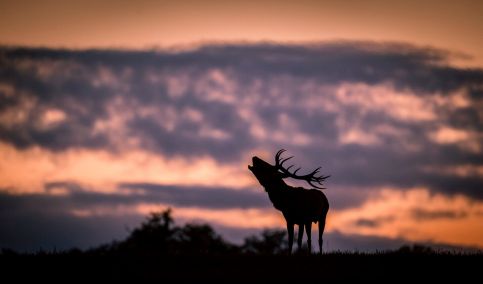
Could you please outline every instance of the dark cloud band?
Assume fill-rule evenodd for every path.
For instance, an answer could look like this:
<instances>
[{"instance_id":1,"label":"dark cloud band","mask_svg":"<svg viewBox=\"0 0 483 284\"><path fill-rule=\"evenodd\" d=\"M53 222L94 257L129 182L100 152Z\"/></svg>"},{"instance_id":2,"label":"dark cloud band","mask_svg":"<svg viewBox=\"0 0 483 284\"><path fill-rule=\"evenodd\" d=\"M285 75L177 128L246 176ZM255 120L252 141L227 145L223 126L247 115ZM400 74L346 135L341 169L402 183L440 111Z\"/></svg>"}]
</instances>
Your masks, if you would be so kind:
<instances>
[{"instance_id":1,"label":"dark cloud band","mask_svg":"<svg viewBox=\"0 0 483 284\"><path fill-rule=\"evenodd\" d=\"M483 165L483 149L468 151L464 143L483 146L481 110L483 83L483 70L459 68L448 65L449 52L403 44L363 42L329 42L312 45L286 45L264 44L240 45L213 45L187 51L64 50L24 48L0 48L0 140L22 149L37 145L52 151L62 151L73 148L100 149L118 153L127 147L136 147L157 155L182 157L209 156L222 163L232 163L252 149L266 149L273 152L281 148L288 148L300 158L299 163L316 167L322 163L333 177L333 183L352 187L383 186L407 187L422 186L447 194L461 193L481 200L483 182L481 176L459 176L442 171L429 173L421 170L426 167L457 167L463 165L477 168ZM462 91L467 94L468 104L459 108L449 105L434 105L434 119L402 119L394 115L395 110L361 106L372 101L350 99L358 90L347 91L348 101L342 102L336 95L338 89L348 84L369 86L391 85L393 89L423 100L435 93L447 97L454 92ZM477 134L461 143L436 143L429 135L443 126ZM349 137L348 143L341 143L341 137ZM350 136L352 128L357 129L356 136ZM407 150L409 143L417 150ZM410 114L418 109L406 109ZM378 96L391 96L384 92ZM335 103L335 110L328 106ZM137 143L127 145L128 140Z\"/></svg>"}]
</instances>

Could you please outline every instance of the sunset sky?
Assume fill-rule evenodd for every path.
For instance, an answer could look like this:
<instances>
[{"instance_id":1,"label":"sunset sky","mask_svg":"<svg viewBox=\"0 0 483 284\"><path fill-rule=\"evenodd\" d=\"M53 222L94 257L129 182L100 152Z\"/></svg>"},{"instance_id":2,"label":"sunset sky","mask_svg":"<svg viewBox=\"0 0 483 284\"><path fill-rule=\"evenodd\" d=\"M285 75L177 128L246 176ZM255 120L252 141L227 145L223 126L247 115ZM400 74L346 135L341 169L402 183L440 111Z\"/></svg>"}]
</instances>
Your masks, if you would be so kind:
<instances>
[{"instance_id":1,"label":"sunset sky","mask_svg":"<svg viewBox=\"0 0 483 284\"><path fill-rule=\"evenodd\" d=\"M176 222L208 222L227 239L236 242L265 228L285 228L283 217L273 208L266 194L246 167L254 154L272 163L275 151L284 147L294 157L293 162L307 172L321 165L323 174L330 174L325 191L330 204L324 250L388 250L413 242L444 246L483 248L483 16L483 1L56 1L42 1L0 1L0 246L23 250L79 247L85 248L125 237L149 212L172 207Z\"/></svg>"}]
</instances>

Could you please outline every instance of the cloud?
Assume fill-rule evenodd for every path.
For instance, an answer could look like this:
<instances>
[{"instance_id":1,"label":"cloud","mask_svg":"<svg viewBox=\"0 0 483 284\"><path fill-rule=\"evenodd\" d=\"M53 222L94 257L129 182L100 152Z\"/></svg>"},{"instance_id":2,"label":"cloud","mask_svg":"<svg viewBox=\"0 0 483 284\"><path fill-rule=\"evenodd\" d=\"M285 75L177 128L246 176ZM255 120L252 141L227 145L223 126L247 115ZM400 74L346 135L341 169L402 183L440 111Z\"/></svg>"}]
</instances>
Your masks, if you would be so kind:
<instances>
[{"instance_id":1,"label":"cloud","mask_svg":"<svg viewBox=\"0 0 483 284\"><path fill-rule=\"evenodd\" d=\"M159 198L159 201L179 206L190 206L212 208L247 208L270 208L271 206L264 191L261 190L257 192L248 189L242 190L235 190L223 188L205 188L199 187L195 188L174 186L166 186L155 184L149 184L143 183L139 184L133 183L120 184L120 188L126 188L132 190L143 190L149 197L145 200L154 201L153 198Z\"/></svg>"},{"instance_id":2,"label":"cloud","mask_svg":"<svg viewBox=\"0 0 483 284\"><path fill-rule=\"evenodd\" d=\"M359 219L355 221L355 224L358 226L375 227L379 226L379 222L378 222L374 220L366 219Z\"/></svg>"},{"instance_id":3,"label":"cloud","mask_svg":"<svg viewBox=\"0 0 483 284\"><path fill-rule=\"evenodd\" d=\"M481 153L482 150L480 142L481 140L480 136L483 134L474 131L468 130L464 130L447 127L440 127L438 130L434 131L429 134L430 139L439 144L454 144L463 149L469 151L477 153Z\"/></svg>"},{"instance_id":4,"label":"cloud","mask_svg":"<svg viewBox=\"0 0 483 284\"><path fill-rule=\"evenodd\" d=\"M239 165L222 164L210 157L174 157L166 158L141 150L133 150L120 153L113 153L101 150L76 149L60 152L51 152L39 147L22 150L18 150L7 144L0 143L0 150L4 156L0 163L1 172L0 187L14 194L45 192L44 184L60 181L69 181L79 184L93 191L101 191L105 193L115 193L117 189L116 183L149 183L204 186L224 186L231 189L244 188L254 185L255 181L251 180L244 166Z\"/></svg>"},{"instance_id":5,"label":"cloud","mask_svg":"<svg viewBox=\"0 0 483 284\"><path fill-rule=\"evenodd\" d=\"M450 219L458 218L462 218L467 217L468 213L464 211L454 212L456 211L447 210L429 211L419 208L418 209L414 209L412 212L412 216L416 219L421 220L430 220L443 218Z\"/></svg>"},{"instance_id":6,"label":"cloud","mask_svg":"<svg viewBox=\"0 0 483 284\"><path fill-rule=\"evenodd\" d=\"M478 225L481 221L480 213L483 207L482 202L476 202L463 196L450 197L440 194L431 194L428 189L420 188L407 189L404 193L397 189L383 188L360 205L340 210L332 211L329 215L329 223L332 230L336 230L346 234L356 234L394 238L398 238L418 242L429 240L435 242L481 247L481 231Z\"/></svg>"},{"instance_id":7,"label":"cloud","mask_svg":"<svg viewBox=\"0 0 483 284\"><path fill-rule=\"evenodd\" d=\"M45 183L45 189L44 193L37 193L20 195L28 198L35 199L50 198L53 200L62 200L68 205L64 206L57 205L57 208L68 211L74 208L87 210L92 207L119 206L138 204L142 203L147 204L167 204L173 207L192 207L210 209L264 209L271 208L271 204L264 190L254 191L248 188L235 190L231 188L216 187L184 186L174 186L158 184L144 183L126 183L118 184L114 192L93 188L88 188L76 183L62 181Z\"/></svg>"},{"instance_id":8,"label":"cloud","mask_svg":"<svg viewBox=\"0 0 483 284\"><path fill-rule=\"evenodd\" d=\"M277 149L286 148L304 172L322 165L323 174L330 174L327 193L335 213L360 207L377 197L385 187L410 196L417 187L428 193L458 200L461 196L477 204L481 203L483 182L481 172L483 157L483 70L459 68L448 64L452 52L404 44L365 42L327 42L315 44L230 44L208 45L182 51L168 50L137 51L117 50L70 50L0 47L0 58L0 192L14 195L34 193L72 202L78 214L106 216L107 211L139 213L160 204L185 208L200 207L205 217L216 221L212 210L235 210L238 217L243 208L263 209L268 198L258 193L259 185L246 169L252 155L257 155L271 162ZM381 216L359 216L360 222L352 218L346 224L353 234L384 228L394 222L379 222ZM418 216L425 222L432 213L411 215L412 208L405 208L408 218ZM453 219L462 223L475 214ZM435 216L442 216L445 209L437 208ZM432 200L423 194L423 200Z\"/></svg>"},{"instance_id":9,"label":"cloud","mask_svg":"<svg viewBox=\"0 0 483 284\"><path fill-rule=\"evenodd\" d=\"M360 42L329 42L309 45L248 44L244 45L211 45L183 51L158 50L154 51L87 50L81 51L25 48L2 48L0 74L0 140L21 150L37 147L56 153L72 151L104 151L119 155L141 149L147 153L167 159L211 157L216 163L242 164L248 155L261 149L272 152L283 147L293 151L308 165L326 164L337 181L349 186L389 185L407 187L423 185L437 192L466 194L475 198L481 198L482 177L458 177L421 171L422 167L481 165L482 124L481 97L483 70L458 68L445 64L451 52L405 44Z\"/></svg>"},{"instance_id":10,"label":"cloud","mask_svg":"<svg viewBox=\"0 0 483 284\"><path fill-rule=\"evenodd\" d=\"M394 221L394 217L390 216L388 217L381 217L373 219L360 218L360 219L355 220L354 224L357 226L375 228L381 226L383 223L388 222Z\"/></svg>"}]
</instances>

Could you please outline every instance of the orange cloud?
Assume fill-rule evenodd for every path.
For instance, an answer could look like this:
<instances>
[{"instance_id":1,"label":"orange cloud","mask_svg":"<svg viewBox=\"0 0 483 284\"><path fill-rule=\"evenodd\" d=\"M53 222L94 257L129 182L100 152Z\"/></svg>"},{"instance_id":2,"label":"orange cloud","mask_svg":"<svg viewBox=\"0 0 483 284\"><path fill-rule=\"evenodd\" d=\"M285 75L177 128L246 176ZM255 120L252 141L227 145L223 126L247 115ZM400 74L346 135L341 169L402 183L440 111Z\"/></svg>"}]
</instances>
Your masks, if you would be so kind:
<instances>
[{"instance_id":1,"label":"orange cloud","mask_svg":"<svg viewBox=\"0 0 483 284\"><path fill-rule=\"evenodd\" d=\"M115 154L100 150L85 150L73 149L62 152L52 152L38 147L34 147L24 150L19 150L8 144L0 143L0 152L2 156L0 163L0 188L14 194L44 192L44 183L58 181L71 181L76 182L94 190L109 192L116 190L116 184L120 182L145 182L171 185L218 186L233 188L244 188L255 185L255 182L244 169L246 165L236 164L221 164L209 157L187 158L178 157L168 158L140 150L133 150Z\"/></svg>"},{"instance_id":2,"label":"orange cloud","mask_svg":"<svg viewBox=\"0 0 483 284\"><path fill-rule=\"evenodd\" d=\"M440 128L434 131L429 134L430 139L439 144L455 144L464 150L469 151L475 153L480 153L482 149L479 141L482 136L483 138L483 133L462 129L458 129L446 126L441 126Z\"/></svg>"},{"instance_id":3,"label":"orange cloud","mask_svg":"<svg viewBox=\"0 0 483 284\"><path fill-rule=\"evenodd\" d=\"M483 202L474 201L459 195L450 197L439 194L432 194L425 188L415 188L404 191L396 189L387 188L381 190L380 195L370 199L358 208L354 208L331 212L329 226L330 230L337 230L344 233L354 234L373 235L392 238L402 237L411 241L431 241L451 244L483 247L483 229L481 225L483 221ZM415 218L415 212L427 212L427 218ZM361 220L374 221L372 226L360 226Z\"/></svg>"}]
</instances>

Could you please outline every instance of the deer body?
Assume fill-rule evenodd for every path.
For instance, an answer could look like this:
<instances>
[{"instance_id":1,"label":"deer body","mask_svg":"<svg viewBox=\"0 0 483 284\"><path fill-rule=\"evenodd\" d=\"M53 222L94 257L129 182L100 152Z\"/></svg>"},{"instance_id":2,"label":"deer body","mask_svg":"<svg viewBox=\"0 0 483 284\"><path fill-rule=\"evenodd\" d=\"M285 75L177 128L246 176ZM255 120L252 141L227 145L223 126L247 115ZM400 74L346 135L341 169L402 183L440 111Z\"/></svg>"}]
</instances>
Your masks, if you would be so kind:
<instances>
[{"instance_id":1,"label":"deer body","mask_svg":"<svg viewBox=\"0 0 483 284\"><path fill-rule=\"evenodd\" d=\"M326 196L321 191L314 189L307 189L300 187L292 187L285 184L285 187L269 189L265 189L268 192L269 198L275 208L281 211L286 219L297 225L302 224L306 224L309 222L317 223L322 215L326 213L324 209L328 209L329 205Z\"/></svg>"},{"instance_id":2,"label":"deer body","mask_svg":"<svg viewBox=\"0 0 483 284\"><path fill-rule=\"evenodd\" d=\"M276 209L281 211L287 223L287 227L289 240L289 251L292 251L294 228L295 223L299 226L298 244L299 250L301 246L304 228L305 228L308 242L309 252L311 249L311 223L319 223L319 249L321 254L323 242L322 236L324 229L326 216L329 208L329 204L327 198L321 191L314 189L307 189L300 187L293 187L286 184L282 179L287 177L300 178L314 178L307 181L313 185L312 182L319 183L329 177L315 177L316 170L311 174L303 176L298 176L294 173L292 174L286 169L282 167L284 162L291 158L284 159L280 163L280 156L285 150L280 150L276 156L276 165L272 166L258 157L253 157L253 166L248 167L253 173L268 194L270 200Z\"/></svg>"}]
</instances>

